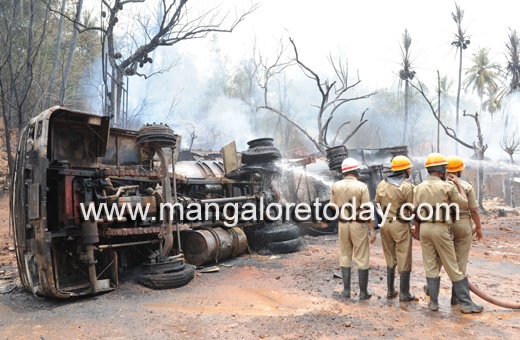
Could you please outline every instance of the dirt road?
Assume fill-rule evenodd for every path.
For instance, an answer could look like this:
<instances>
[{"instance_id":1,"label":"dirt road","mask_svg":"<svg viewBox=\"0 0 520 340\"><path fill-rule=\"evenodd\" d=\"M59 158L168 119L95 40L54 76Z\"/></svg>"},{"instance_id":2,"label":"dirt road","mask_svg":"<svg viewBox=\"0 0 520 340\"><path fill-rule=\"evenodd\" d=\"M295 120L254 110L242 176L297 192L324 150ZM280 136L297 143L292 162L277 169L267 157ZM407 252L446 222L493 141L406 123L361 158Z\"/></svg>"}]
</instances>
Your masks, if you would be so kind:
<instances>
[{"instance_id":1,"label":"dirt road","mask_svg":"<svg viewBox=\"0 0 520 340\"><path fill-rule=\"evenodd\" d=\"M416 302L404 303L386 299L386 269L381 247L377 242L371 249L371 267L369 287L375 293L371 300L359 302L356 294L350 302L340 298L341 280L333 276L338 269L337 236L304 237L304 247L299 253L277 256L246 255L236 259L217 264L220 270L214 273L197 273L195 279L187 286L174 290L156 291L145 288L137 284L130 273L124 276L121 286L115 291L92 297L63 301L36 298L19 286L13 252L8 249L13 245L8 235L8 215L6 198L1 198L0 206L0 293L0 338L11 339L132 338L145 339L239 339L292 339L365 338L369 337L450 338L470 337L487 338L517 338L520 333L520 312L493 306L473 295L474 301L486 307L481 315L464 315L449 305L451 285L444 272L441 279L440 308L438 312L430 312L427 307L427 298L422 291L424 276L419 242L414 241L414 267L412 275L412 290L418 298ZM520 217L506 217L496 219L484 218L484 242L473 244L468 271L471 281L487 292L502 299L520 302ZM357 272L353 276L353 291L357 291Z\"/></svg>"}]
</instances>

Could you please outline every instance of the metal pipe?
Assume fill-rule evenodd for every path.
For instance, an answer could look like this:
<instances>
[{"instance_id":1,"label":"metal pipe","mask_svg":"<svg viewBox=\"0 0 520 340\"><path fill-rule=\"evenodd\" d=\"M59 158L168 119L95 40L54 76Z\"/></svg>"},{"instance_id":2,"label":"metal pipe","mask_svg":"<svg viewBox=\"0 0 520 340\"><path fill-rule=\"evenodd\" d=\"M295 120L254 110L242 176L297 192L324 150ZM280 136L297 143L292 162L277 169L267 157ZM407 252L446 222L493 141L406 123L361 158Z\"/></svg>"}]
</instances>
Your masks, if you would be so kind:
<instances>
[{"instance_id":1,"label":"metal pipe","mask_svg":"<svg viewBox=\"0 0 520 340\"><path fill-rule=\"evenodd\" d=\"M102 245L98 245L97 248L100 249L106 249L119 248L129 246L134 246L138 245L151 244L161 242L158 240L151 240L147 241L141 241L126 243L116 244Z\"/></svg>"},{"instance_id":2,"label":"metal pipe","mask_svg":"<svg viewBox=\"0 0 520 340\"><path fill-rule=\"evenodd\" d=\"M159 157L161 164L160 166L162 175L162 183L163 198L165 201L165 203L172 203L172 195L170 183L170 178L168 172L166 157L163 151L157 144L154 148L156 153ZM163 222L164 230L163 235L164 241L164 245L160 253L161 258L167 257L173 246L172 221L169 219Z\"/></svg>"},{"instance_id":3,"label":"metal pipe","mask_svg":"<svg viewBox=\"0 0 520 340\"><path fill-rule=\"evenodd\" d=\"M97 223L96 221L93 222L89 220L85 220L85 221L81 223L81 227L82 237L83 244L94 244L99 242L99 234L98 230ZM87 202L89 205L94 203L92 202Z\"/></svg>"},{"instance_id":4,"label":"metal pipe","mask_svg":"<svg viewBox=\"0 0 520 340\"><path fill-rule=\"evenodd\" d=\"M177 195L176 180L175 166L174 157L174 150L172 147L171 151L172 155L172 162L173 182L173 187L174 203L175 205L178 201ZM176 217L175 222L176 228L177 244L179 253L182 253L182 249L180 235L180 230L178 220Z\"/></svg>"},{"instance_id":5,"label":"metal pipe","mask_svg":"<svg viewBox=\"0 0 520 340\"><path fill-rule=\"evenodd\" d=\"M124 186L118 187L116 194L107 196L98 196L98 199L115 199L119 197L124 190L136 189L139 188L139 185L127 185L129 186Z\"/></svg>"},{"instance_id":6,"label":"metal pipe","mask_svg":"<svg viewBox=\"0 0 520 340\"><path fill-rule=\"evenodd\" d=\"M257 196L236 196L238 197L220 198L204 199L200 200L200 204L208 204L213 203L222 204L240 202L244 202L250 200L256 200Z\"/></svg>"},{"instance_id":7,"label":"metal pipe","mask_svg":"<svg viewBox=\"0 0 520 340\"><path fill-rule=\"evenodd\" d=\"M88 263L89 279L91 287L91 293L96 293L99 291L99 287L97 278L95 265L96 263L94 255L94 245L92 244L88 244L87 246L86 244L87 258Z\"/></svg>"}]
</instances>

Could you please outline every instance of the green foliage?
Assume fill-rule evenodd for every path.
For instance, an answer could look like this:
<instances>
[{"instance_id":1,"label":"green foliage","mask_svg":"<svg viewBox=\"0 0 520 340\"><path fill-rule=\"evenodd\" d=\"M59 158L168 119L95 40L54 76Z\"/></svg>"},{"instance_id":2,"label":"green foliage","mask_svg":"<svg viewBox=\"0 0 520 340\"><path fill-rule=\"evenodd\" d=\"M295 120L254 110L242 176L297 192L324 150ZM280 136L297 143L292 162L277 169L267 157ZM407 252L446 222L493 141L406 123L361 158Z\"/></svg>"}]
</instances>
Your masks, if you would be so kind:
<instances>
[{"instance_id":1,"label":"green foliage","mask_svg":"<svg viewBox=\"0 0 520 340\"><path fill-rule=\"evenodd\" d=\"M480 48L477 52L473 54L472 60L473 64L466 72L467 77L464 82L466 90L471 87L472 90L477 92L478 96L482 98L487 90L492 93L497 91L498 86L497 81L500 70L500 66L496 63L492 63L489 57L489 49L485 48Z\"/></svg>"},{"instance_id":2,"label":"green foliage","mask_svg":"<svg viewBox=\"0 0 520 340\"><path fill-rule=\"evenodd\" d=\"M473 65L466 72L467 77L464 82L466 89L470 88L477 93L480 99L480 112L486 107L492 115L499 108L499 102L496 97L500 86L498 82L499 80L501 70L500 65L496 63L492 63L489 57L489 49L485 48L479 48L477 52L474 53L472 59ZM484 97L487 96L487 100L484 103Z\"/></svg>"},{"instance_id":3,"label":"green foliage","mask_svg":"<svg viewBox=\"0 0 520 340\"><path fill-rule=\"evenodd\" d=\"M509 88L508 94L520 89L520 39L515 29L512 30L510 30L506 44L506 55L507 61L505 69L506 77L510 77Z\"/></svg>"}]
</instances>

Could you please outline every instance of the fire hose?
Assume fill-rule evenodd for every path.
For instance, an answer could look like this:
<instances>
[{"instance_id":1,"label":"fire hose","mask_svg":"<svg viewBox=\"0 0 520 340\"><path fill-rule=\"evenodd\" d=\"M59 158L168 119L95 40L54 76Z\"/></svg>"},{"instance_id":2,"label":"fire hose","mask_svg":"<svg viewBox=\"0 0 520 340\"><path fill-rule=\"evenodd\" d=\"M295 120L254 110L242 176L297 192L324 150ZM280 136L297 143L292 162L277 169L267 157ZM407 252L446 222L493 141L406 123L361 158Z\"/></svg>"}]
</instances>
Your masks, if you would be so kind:
<instances>
[{"instance_id":1,"label":"fire hose","mask_svg":"<svg viewBox=\"0 0 520 340\"><path fill-rule=\"evenodd\" d=\"M484 300L490 303L498 306L501 307L513 309L520 309L520 303L516 302L506 301L492 297L486 293L470 282L468 280L470 290L479 297ZM426 295L428 295L427 290L427 285L425 285L424 288Z\"/></svg>"},{"instance_id":2,"label":"fire hose","mask_svg":"<svg viewBox=\"0 0 520 340\"><path fill-rule=\"evenodd\" d=\"M471 283L469 283L469 287L472 292L482 299L488 302L501 307L513 309L520 309L520 303L516 302L506 301L495 298L487 294Z\"/></svg>"}]
</instances>

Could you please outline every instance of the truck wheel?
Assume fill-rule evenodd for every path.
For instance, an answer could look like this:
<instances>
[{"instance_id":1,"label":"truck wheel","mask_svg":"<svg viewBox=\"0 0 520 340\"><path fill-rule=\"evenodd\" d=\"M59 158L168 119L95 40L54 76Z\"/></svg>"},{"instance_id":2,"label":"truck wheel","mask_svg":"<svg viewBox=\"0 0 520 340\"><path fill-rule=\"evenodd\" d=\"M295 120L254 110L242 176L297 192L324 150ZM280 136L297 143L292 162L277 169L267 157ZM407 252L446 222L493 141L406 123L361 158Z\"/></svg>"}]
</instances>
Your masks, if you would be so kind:
<instances>
[{"instance_id":1,"label":"truck wheel","mask_svg":"<svg viewBox=\"0 0 520 340\"><path fill-rule=\"evenodd\" d=\"M290 253L292 253L298 251L301 246L302 243L300 238L299 237L294 239L285 241L275 242L269 243L265 248L265 250L267 250L275 254Z\"/></svg>"},{"instance_id":2,"label":"truck wheel","mask_svg":"<svg viewBox=\"0 0 520 340\"><path fill-rule=\"evenodd\" d=\"M183 269L185 265L182 259L177 259L174 261L169 261L158 263L146 263L142 265L142 272L145 274L158 274L162 273L169 272L179 271Z\"/></svg>"},{"instance_id":3,"label":"truck wheel","mask_svg":"<svg viewBox=\"0 0 520 340\"><path fill-rule=\"evenodd\" d=\"M274 223L264 224L252 230L245 230L248 241L248 243L252 250L259 252L276 253L276 254L297 252L301 245L301 240L299 237L300 230L297 226L291 223L279 223Z\"/></svg>"},{"instance_id":4,"label":"truck wheel","mask_svg":"<svg viewBox=\"0 0 520 340\"><path fill-rule=\"evenodd\" d=\"M337 220L333 220L328 222L326 227L323 227L315 225L303 224L301 228L304 233L309 236L316 237L327 235L331 235L339 233L338 232L338 222Z\"/></svg>"},{"instance_id":5,"label":"truck wheel","mask_svg":"<svg viewBox=\"0 0 520 340\"><path fill-rule=\"evenodd\" d=\"M254 248L258 247L262 247L270 243L275 242L283 241L292 240L299 237L300 232L298 227L291 223L267 223L260 226L250 230L248 228L244 228L248 241L249 245Z\"/></svg>"},{"instance_id":6,"label":"truck wheel","mask_svg":"<svg viewBox=\"0 0 520 340\"><path fill-rule=\"evenodd\" d=\"M155 274L145 273L139 273L138 278L139 283L149 288L156 289L166 289L177 288L185 285L189 283L194 277L194 266L187 264L183 264L182 269L173 271L168 271Z\"/></svg>"},{"instance_id":7,"label":"truck wheel","mask_svg":"<svg viewBox=\"0 0 520 340\"><path fill-rule=\"evenodd\" d=\"M255 153L243 152L241 162L246 165L250 165L268 163L277 161L281 158L281 154L279 150L274 147L263 147L263 150L259 150Z\"/></svg>"}]
</instances>

